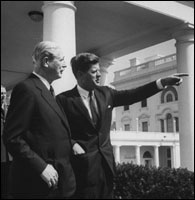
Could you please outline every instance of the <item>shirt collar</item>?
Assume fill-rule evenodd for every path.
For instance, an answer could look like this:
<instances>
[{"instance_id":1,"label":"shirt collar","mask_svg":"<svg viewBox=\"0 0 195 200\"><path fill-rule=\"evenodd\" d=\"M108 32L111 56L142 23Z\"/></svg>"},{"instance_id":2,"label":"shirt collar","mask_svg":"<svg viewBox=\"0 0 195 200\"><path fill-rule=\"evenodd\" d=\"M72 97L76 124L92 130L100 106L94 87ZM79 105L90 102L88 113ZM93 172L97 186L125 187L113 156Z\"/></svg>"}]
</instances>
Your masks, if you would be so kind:
<instances>
[{"instance_id":1,"label":"shirt collar","mask_svg":"<svg viewBox=\"0 0 195 200\"><path fill-rule=\"evenodd\" d=\"M50 84L49 83L45 78L38 74L34 71L33 70L33 74L37 76L43 83L47 88L49 91L50 87Z\"/></svg>"},{"instance_id":2,"label":"shirt collar","mask_svg":"<svg viewBox=\"0 0 195 200\"><path fill-rule=\"evenodd\" d=\"M80 96L86 99L89 97L89 91L88 91L84 89L78 85L77 86L78 91L80 95Z\"/></svg>"},{"instance_id":3,"label":"shirt collar","mask_svg":"<svg viewBox=\"0 0 195 200\"><path fill-rule=\"evenodd\" d=\"M78 85L77 84L78 93L79 91L80 96L86 99L89 98L89 91L88 91L84 89ZM92 92L92 96L94 96L94 89Z\"/></svg>"}]
</instances>

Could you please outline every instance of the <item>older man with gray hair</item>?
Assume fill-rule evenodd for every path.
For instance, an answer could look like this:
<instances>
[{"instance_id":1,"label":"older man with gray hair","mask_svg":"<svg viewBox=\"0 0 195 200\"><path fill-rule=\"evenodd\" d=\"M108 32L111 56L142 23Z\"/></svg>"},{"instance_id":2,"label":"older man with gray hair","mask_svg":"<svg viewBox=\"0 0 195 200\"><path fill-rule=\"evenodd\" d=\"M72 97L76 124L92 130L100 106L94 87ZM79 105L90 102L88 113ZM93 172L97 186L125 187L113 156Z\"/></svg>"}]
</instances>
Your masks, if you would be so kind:
<instances>
[{"instance_id":1,"label":"older man with gray hair","mask_svg":"<svg viewBox=\"0 0 195 200\"><path fill-rule=\"evenodd\" d=\"M56 102L51 84L55 80L61 78L63 72L66 67L63 54L60 48L55 43L48 41L44 41L37 44L33 52L32 59L33 57L34 72L25 80L17 84L13 90L8 111L4 129L4 141L9 151L13 157L13 163L11 167L11 182L11 193L14 198L19 199L36 199L51 198L55 199L66 198L70 198L73 194L75 190L75 177L71 166L69 160L71 149L70 131L66 116L62 111Z\"/></svg>"}]
</instances>

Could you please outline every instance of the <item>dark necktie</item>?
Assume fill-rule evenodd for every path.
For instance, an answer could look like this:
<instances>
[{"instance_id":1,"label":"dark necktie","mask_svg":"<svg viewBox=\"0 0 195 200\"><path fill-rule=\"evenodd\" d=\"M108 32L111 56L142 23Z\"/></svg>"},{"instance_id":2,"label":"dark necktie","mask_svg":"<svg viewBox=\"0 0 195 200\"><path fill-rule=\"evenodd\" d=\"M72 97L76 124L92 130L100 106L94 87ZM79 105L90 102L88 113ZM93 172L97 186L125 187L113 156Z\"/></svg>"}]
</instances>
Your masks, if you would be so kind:
<instances>
[{"instance_id":1,"label":"dark necktie","mask_svg":"<svg viewBox=\"0 0 195 200\"><path fill-rule=\"evenodd\" d=\"M55 93L53 88L50 84L50 91L51 95L55 98Z\"/></svg>"},{"instance_id":2,"label":"dark necktie","mask_svg":"<svg viewBox=\"0 0 195 200\"><path fill-rule=\"evenodd\" d=\"M90 92L89 93L89 99L90 97L89 103L92 116L92 120L95 126L97 125L99 117L97 109L95 106L94 99L93 100L93 95L92 91Z\"/></svg>"}]
</instances>

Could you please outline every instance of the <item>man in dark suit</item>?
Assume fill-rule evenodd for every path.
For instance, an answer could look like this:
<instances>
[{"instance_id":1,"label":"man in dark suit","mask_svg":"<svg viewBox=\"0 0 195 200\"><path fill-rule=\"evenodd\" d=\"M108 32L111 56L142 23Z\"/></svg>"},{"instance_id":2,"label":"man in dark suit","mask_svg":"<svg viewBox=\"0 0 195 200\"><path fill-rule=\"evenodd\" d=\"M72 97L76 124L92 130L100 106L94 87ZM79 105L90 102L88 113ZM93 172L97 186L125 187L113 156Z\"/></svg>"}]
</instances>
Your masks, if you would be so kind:
<instances>
[{"instance_id":1,"label":"man in dark suit","mask_svg":"<svg viewBox=\"0 0 195 200\"><path fill-rule=\"evenodd\" d=\"M75 198L82 199L108 199L112 198L113 188L113 178L115 171L115 165L113 153L113 150L110 139L110 130L112 111L114 107L132 104L147 98L155 94L168 85L176 85L181 83L182 79L175 76L164 78L150 83L136 89L122 91L118 91L104 86L99 86L101 74L100 73L99 59L96 55L88 53L82 53L72 58L71 63L73 72L77 80L77 86L73 89L57 96L57 101L67 115L71 130L71 134L73 142L73 149L74 155L72 159L72 162L76 178L77 189L75 194Z\"/></svg>"},{"instance_id":2,"label":"man in dark suit","mask_svg":"<svg viewBox=\"0 0 195 200\"><path fill-rule=\"evenodd\" d=\"M44 41L37 44L34 50L32 58L33 58L34 70L32 74L24 81L16 85L12 92L10 104L8 111L4 129L4 141L9 151L13 157L13 163L11 167L11 193L15 199L38 199L51 198L55 199L62 198L68 198L73 195L75 188L75 177L69 159L71 151L70 129L65 115L57 104L52 90L50 93L51 86L50 84L55 80L61 78L65 65L63 53L55 43L47 41Z\"/></svg>"}]
</instances>

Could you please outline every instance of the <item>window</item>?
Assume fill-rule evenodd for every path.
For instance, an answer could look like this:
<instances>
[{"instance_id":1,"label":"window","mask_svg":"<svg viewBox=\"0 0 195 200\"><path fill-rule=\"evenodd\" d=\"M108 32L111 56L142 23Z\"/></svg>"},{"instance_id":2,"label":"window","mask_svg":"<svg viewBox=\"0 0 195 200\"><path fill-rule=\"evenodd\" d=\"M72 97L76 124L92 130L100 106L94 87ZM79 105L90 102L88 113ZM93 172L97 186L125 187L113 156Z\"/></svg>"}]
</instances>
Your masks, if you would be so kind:
<instances>
[{"instance_id":1,"label":"window","mask_svg":"<svg viewBox=\"0 0 195 200\"><path fill-rule=\"evenodd\" d=\"M169 94L167 94L166 98L166 102L172 102L173 100L173 96L170 92Z\"/></svg>"},{"instance_id":2,"label":"window","mask_svg":"<svg viewBox=\"0 0 195 200\"><path fill-rule=\"evenodd\" d=\"M124 107L124 111L130 110L129 109L129 105L125 105Z\"/></svg>"},{"instance_id":3,"label":"window","mask_svg":"<svg viewBox=\"0 0 195 200\"><path fill-rule=\"evenodd\" d=\"M145 163L145 167L151 167L152 166L151 161L151 159L146 159L143 161L145 161L144 165Z\"/></svg>"},{"instance_id":4,"label":"window","mask_svg":"<svg viewBox=\"0 0 195 200\"><path fill-rule=\"evenodd\" d=\"M143 154L143 158L152 158L152 156L150 152L148 151L147 151Z\"/></svg>"},{"instance_id":5,"label":"window","mask_svg":"<svg viewBox=\"0 0 195 200\"><path fill-rule=\"evenodd\" d=\"M166 117L167 125L167 132L173 132L173 119L171 114L169 112Z\"/></svg>"},{"instance_id":6,"label":"window","mask_svg":"<svg viewBox=\"0 0 195 200\"><path fill-rule=\"evenodd\" d=\"M171 160L169 160L171 159L167 160L167 167L171 168Z\"/></svg>"},{"instance_id":7,"label":"window","mask_svg":"<svg viewBox=\"0 0 195 200\"><path fill-rule=\"evenodd\" d=\"M148 122L142 122L142 131L144 132L148 132Z\"/></svg>"},{"instance_id":8,"label":"window","mask_svg":"<svg viewBox=\"0 0 195 200\"><path fill-rule=\"evenodd\" d=\"M144 164L146 167L151 167L152 165L152 156L150 152L148 151L147 151L143 154L143 158Z\"/></svg>"},{"instance_id":9,"label":"window","mask_svg":"<svg viewBox=\"0 0 195 200\"><path fill-rule=\"evenodd\" d=\"M175 88L171 86L168 87L162 91L161 96L161 103L172 102L172 101L176 101L178 100L178 96L177 92Z\"/></svg>"},{"instance_id":10,"label":"window","mask_svg":"<svg viewBox=\"0 0 195 200\"><path fill-rule=\"evenodd\" d=\"M130 124L124 124L124 130L126 131L130 131Z\"/></svg>"},{"instance_id":11,"label":"window","mask_svg":"<svg viewBox=\"0 0 195 200\"><path fill-rule=\"evenodd\" d=\"M147 107L147 99L145 99L141 101L141 107L144 108L142 107Z\"/></svg>"},{"instance_id":12,"label":"window","mask_svg":"<svg viewBox=\"0 0 195 200\"><path fill-rule=\"evenodd\" d=\"M161 128L161 132L165 132L164 121L163 119L160 119Z\"/></svg>"},{"instance_id":13,"label":"window","mask_svg":"<svg viewBox=\"0 0 195 200\"><path fill-rule=\"evenodd\" d=\"M171 149L169 148L167 148L167 158L171 158Z\"/></svg>"},{"instance_id":14,"label":"window","mask_svg":"<svg viewBox=\"0 0 195 200\"><path fill-rule=\"evenodd\" d=\"M175 117L175 124L176 128L175 126L176 132L179 132L179 118L177 117Z\"/></svg>"},{"instance_id":15,"label":"window","mask_svg":"<svg viewBox=\"0 0 195 200\"><path fill-rule=\"evenodd\" d=\"M170 169L172 164L171 163L171 149L169 148L167 148L167 167L170 167Z\"/></svg>"}]
</instances>

